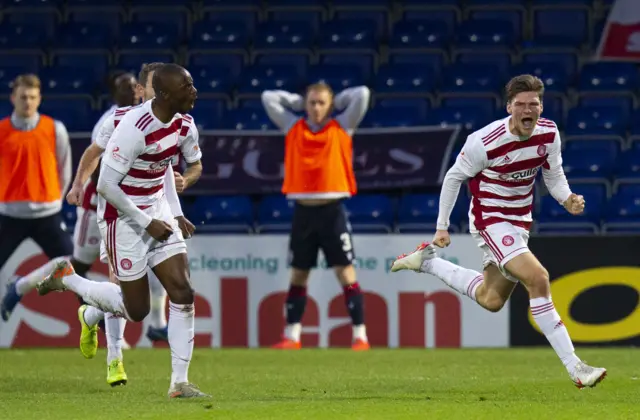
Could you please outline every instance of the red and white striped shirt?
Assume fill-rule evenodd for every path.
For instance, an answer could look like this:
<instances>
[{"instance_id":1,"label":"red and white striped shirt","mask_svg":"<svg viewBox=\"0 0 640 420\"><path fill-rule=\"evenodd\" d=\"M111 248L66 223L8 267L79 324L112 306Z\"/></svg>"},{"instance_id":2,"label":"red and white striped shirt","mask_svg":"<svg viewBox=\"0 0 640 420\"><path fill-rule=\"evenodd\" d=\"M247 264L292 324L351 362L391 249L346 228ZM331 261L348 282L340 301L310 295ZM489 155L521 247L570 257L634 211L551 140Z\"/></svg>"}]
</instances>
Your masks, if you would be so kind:
<instances>
[{"instance_id":1,"label":"red and white striped shirt","mask_svg":"<svg viewBox=\"0 0 640 420\"><path fill-rule=\"evenodd\" d=\"M438 229L446 230L449 225L449 217L459 189L459 183L455 191L455 195L451 201L452 185L446 185L447 178L461 182L470 178L469 185L472 197L469 214L471 232L483 230L489 225L505 221L528 230L532 222L533 191L536 176L541 168L550 193L561 203L571 195L562 167L560 136L556 125L553 121L543 118L539 119L531 137L523 139L511 133L509 129L510 116L492 123L470 135L454 165L448 172L442 189Z\"/></svg>"},{"instance_id":2,"label":"red and white striped shirt","mask_svg":"<svg viewBox=\"0 0 640 420\"><path fill-rule=\"evenodd\" d=\"M143 210L155 206L158 201L164 197L164 175L180 151L189 164L200 160L202 155L198 143L198 134L192 116L177 114L169 123L164 124L155 117L151 109L152 100L141 105L114 112L113 126L115 127L107 142L102 163L124 175L119 187L137 207ZM99 220L115 219L119 216L118 211L100 195L98 208Z\"/></svg>"}]
</instances>

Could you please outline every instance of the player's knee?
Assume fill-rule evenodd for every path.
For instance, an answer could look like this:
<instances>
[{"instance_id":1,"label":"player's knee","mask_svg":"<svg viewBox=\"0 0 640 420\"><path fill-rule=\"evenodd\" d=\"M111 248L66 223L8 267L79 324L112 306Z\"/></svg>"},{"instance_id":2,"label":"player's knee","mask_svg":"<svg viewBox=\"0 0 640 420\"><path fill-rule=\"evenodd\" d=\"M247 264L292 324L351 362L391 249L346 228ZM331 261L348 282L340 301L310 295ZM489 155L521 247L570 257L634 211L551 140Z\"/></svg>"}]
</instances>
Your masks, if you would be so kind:
<instances>
[{"instance_id":1,"label":"player's knee","mask_svg":"<svg viewBox=\"0 0 640 420\"><path fill-rule=\"evenodd\" d=\"M485 298L483 304L484 308L493 313L499 312L504 306L506 301L500 297L494 295L490 295Z\"/></svg>"},{"instance_id":2,"label":"player's knee","mask_svg":"<svg viewBox=\"0 0 640 420\"><path fill-rule=\"evenodd\" d=\"M173 303L178 304L193 304L195 299L195 294L194 289L188 283L183 286L178 287L170 291L167 291L169 298Z\"/></svg>"},{"instance_id":3,"label":"player's knee","mask_svg":"<svg viewBox=\"0 0 640 420\"><path fill-rule=\"evenodd\" d=\"M309 276L309 272L308 270L304 270L293 268L292 267L291 274L290 282L292 285L299 286L306 286L308 281Z\"/></svg>"},{"instance_id":4,"label":"player's knee","mask_svg":"<svg viewBox=\"0 0 640 420\"><path fill-rule=\"evenodd\" d=\"M544 267L540 267L534 271L530 275L530 279L528 289L530 295L537 297L543 297L550 296L550 284L549 273Z\"/></svg>"},{"instance_id":5,"label":"player's knee","mask_svg":"<svg viewBox=\"0 0 640 420\"><path fill-rule=\"evenodd\" d=\"M143 303L142 302L131 308L127 307L127 313L131 321L136 322L142 322L146 318L150 311L149 302Z\"/></svg>"}]
</instances>

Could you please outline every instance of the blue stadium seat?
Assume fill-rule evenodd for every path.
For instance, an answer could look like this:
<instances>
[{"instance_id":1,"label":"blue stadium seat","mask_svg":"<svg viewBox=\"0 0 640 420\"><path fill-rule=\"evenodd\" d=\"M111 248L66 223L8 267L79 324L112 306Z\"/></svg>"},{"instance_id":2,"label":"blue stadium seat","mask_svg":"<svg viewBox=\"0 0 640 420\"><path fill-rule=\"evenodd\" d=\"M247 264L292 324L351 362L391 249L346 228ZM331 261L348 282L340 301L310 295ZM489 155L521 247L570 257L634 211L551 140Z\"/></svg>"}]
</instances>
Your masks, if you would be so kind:
<instances>
[{"instance_id":1,"label":"blue stadium seat","mask_svg":"<svg viewBox=\"0 0 640 420\"><path fill-rule=\"evenodd\" d=\"M467 67L479 65L486 68L491 68L495 69L495 72L502 75L507 74L511 66L511 57L509 53L501 52L496 52L490 49L488 50L483 50L480 48L473 48L457 55L454 61Z\"/></svg>"},{"instance_id":2,"label":"blue stadium seat","mask_svg":"<svg viewBox=\"0 0 640 420\"><path fill-rule=\"evenodd\" d=\"M539 233L592 233L597 232L604 213L607 199L607 194L606 187L602 184L573 183L572 190L575 194L583 195L587 204L583 214L576 216L569 213L550 195L542 196L540 202L540 211L537 220Z\"/></svg>"},{"instance_id":3,"label":"blue stadium seat","mask_svg":"<svg viewBox=\"0 0 640 420\"><path fill-rule=\"evenodd\" d=\"M264 110L244 109L233 109L224 113L224 114L220 129L243 130L272 130L277 129L266 114Z\"/></svg>"},{"instance_id":4,"label":"blue stadium seat","mask_svg":"<svg viewBox=\"0 0 640 420\"><path fill-rule=\"evenodd\" d=\"M451 39L451 34L448 26L445 22L431 21L400 21L395 24L389 41L389 47L392 49L442 49L447 47Z\"/></svg>"},{"instance_id":5,"label":"blue stadium seat","mask_svg":"<svg viewBox=\"0 0 640 420\"><path fill-rule=\"evenodd\" d=\"M291 91L297 91L298 86L301 82L298 76L295 68L288 66L277 66L253 66L245 69L241 76L238 88L238 95L250 95L259 96L265 90L277 89Z\"/></svg>"},{"instance_id":6,"label":"blue stadium seat","mask_svg":"<svg viewBox=\"0 0 640 420\"><path fill-rule=\"evenodd\" d=\"M396 109L401 111L408 110L413 114L415 113L420 120L424 120L430 109L431 105L427 99L419 98L387 98L385 99L380 99L376 101L376 108L382 108L390 110Z\"/></svg>"},{"instance_id":7,"label":"blue stadium seat","mask_svg":"<svg viewBox=\"0 0 640 420\"><path fill-rule=\"evenodd\" d=\"M365 84L365 78L359 67L334 65L319 65L315 66L311 66L309 69L307 81L309 83L324 82L331 86L334 91L338 92L346 88Z\"/></svg>"},{"instance_id":8,"label":"blue stadium seat","mask_svg":"<svg viewBox=\"0 0 640 420\"><path fill-rule=\"evenodd\" d=\"M376 107L369 110L365 116L360 126L364 128L393 127L406 127L424 125L424 121L422 119L418 109L411 107L398 107L392 108Z\"/></svg>"},{"instance_id":9,"label":"blue stadium seat","mask_svg":"<svg viewBox=\"0 0 640 420\"><path fill-rule=\"evenodd\" d=\"M332 19L338 22L344 22L345 25L349 25L352 21L356 20L366 22L375 28L376 37L381 37L387 34L388 22L389 17L387 11L375 10L337 10ZM334 6L335 8L335 1Z\"/></svg>"},{"instance_id":10,"label":"blue stadium seat","mask_svg":"<svg viewBox=\"0 0 640 420\"><path fill-rule=\"evenodd\" d=\"M449 66L443 70L443 75L442 92L450 94L476 92L495 93L502 90L504 82L504 76L496 72L495 68L479 65L471 67L460 64L455 64Z\"/></svg>"},{"instance_id":11,"label":"blue stadium seat","mask_svg":"<svg viewBox=\"0 0 640 420\"><path fill-rule=\"evenodd\" d=\"M189 55L187 64L188 68L195 67L216 67L228 71L231 76L235 78L239 77L244 65L245 57L240 54L221 54L192 51Z\"/></svg>"},{"instance_id":12,"label":"blue stadium seat","mask_svg":"<svg viewBox=\"0 0 640 420\"><path fill-rule=\"evenodd\" d=\"M253 210L251 200L246 196L198 196L189 211L190 220L196 225L198 230L202 232L231 233L248 233L252 232L253 218Z\"/></svg>"},{"instance_id":13,"label":"blue stadium seat","mask_svg":"<svg viewBox=\"0 0 640 420\"><path fill-rule=\"evenodd\" d=\"M365 11L369 9L384 10L390 6L390 0L332 0L332 6L337 10L348 10Z\"/></svg>"},{"instance_id":14,"label":"blue stadium seat","mask_svg":"<svg viewBox=\"0 0 640 420\"><path fill-rule=\"evenodd\" d=\"M591 7L593 4L593 0L531 0L532 6L587 6Z\"/></svg>"},{"instance_id":15,"label":"blue stadium seat","mask_svg":"<svg viewBox=\"0 0 640 420\"><path fill-rule=\"evenodd\" d=\"M409 194L402 197L399 204L398 211L397 230L402 233L421 232L426 232L435 230L439 207L439 194ZM468 202L462 193L455 205L451 215L450 220L452 231L456 231L468 207Z\"/></svg>"},{"instance_id":16,"label":"blue stadium seat","mask_svg":"<svg viewBox=\"0 0 640 420\"><path fill-rule=\"evenodd\" d=\"M565 113L565 106L563 97L554 96L544 97L543 117L551 120L555 122L558 127L562 128L564 127Z\"/></svg>"},{"instance_id":17,"label":"blue stadium seat","mask_svg":"<svg viewBox=\"0 0 640 420\"><path fill-rule=\"evenodd\" d=\"M620 143L613 140L570 140L565 142L565 149L563 153L563 168L568 178L608 178L613 172L614 166L620 147Z\"/></svg>"},{"instance_id":18,"label":"blue stadium seat","mask_svg":"<svg viewBox=\"0 0 640 420\"><path fill-rule=\"evenodd\" d=\"M313 47L314 37L314 29L304 22L296 21L279 21L275 22L266 22L261 24L258 31L259 35L254 38L254 48L257 50L309 50Z\"/></svg>"},{"instance_id":19,"label":"blue stadium seat","mask_svg":"<svg viewBox=\"0 0 640 420\"><path fill-rule=\"evenodd\" d=\"M220 22L224 21L243 22L248 33L252 34L258 22L258 16L256 11L226 10L213 10L211 11L205 11L204 14L203 21L208 22Z\"/></svg>"},{"instance_id":20,"label":"blue stadium seat","mask_svg":"<svg viewBox=\"0 0 640 420\"><path fill-rule=\"evenodd\" d=\"M581 95L577 106L589 108L610 108L623 115L626 120L629 117L633 110L633 98L630 96L615 96L608 92L603 92L599 94L589 95Z\"/></svg>"},{"instance_id":21,"label":"blue stadium seat","mask_svg":"<svg viewBox=\"0 0 640 420\"><path fill-rule=\"evenodd\" d=\"M5 0L2 2L2 6L7 9L13 9L18 10L22 9L37 10L54 10L60 8L64 4L64 0Z\"/></svg>"},{"instance_id":22,"label":"blue stadium seat","mask_svg":"<svg viewBox=\"0 0 640 420\"><path fill-rule=\"evenodd\" d=\"M556 69L563 69L567 77L572 77L576 74L578 58L575 54L560 52L553 52L541 53L536 50L528 50L524 49L522 53L522 60L524 64L533 65L537 66L542 65L549 66Z\"/></svg>"},{"instance_id":23,"label":"blue stadium seat","mask_svg":"<svg viewBox=\"0 0 640 420\"><path fill-rule=\"evenodd\" d=\"M171 49L177 46L180 40L177 29L166 25L151 23L131 23L121 28L118 39L119 48L128 50L135 49L142 49L146 50L153 49L163 49L161 50Z\"/></svg>"},{"instance_id":24,"label":"blue stadium seat","mask_svg":"<svg viewBox=\"0 0 640 420\"><path fill-rule=\"evenodd\" d=\"M320 23L323 19L323 12L318 10L305 10L301 11L279 10L275 10L271 11L268 11L267 18L267 22L298 22L303 24L311 29L315 32L320 27Z\"/></svg>"},{"instance_id":25,"label":"blue stadium seat","mask_svg":"<svg viewBox=\"0 0 640 420\"><path fill-rule=\"evenodd\" d=\"M346 208L352 228L355 233L390 233L392 229L393 219L393 214L392 203L386 195L381 195L367 194L365 195L357 195L346 201Z\"/></svg>"},{"instance_id":26,"label":"blue stadium seat","mask_svg":"<svg viewBox=\"0 0 640 420\"><path fill-rule=\"evenodd\" d=\"M190 113L194 119L197 126L203 130L207 130L220 129L222 119L227 107L225 101L220 99L214 99L204 98L197 100L194 108Z\"/></svg>"},{"instance_id":27,"label":"blue stadium seat","mask_svg":"<svg viewBox=\"0 0 640 420\"><path fill-rule=\"evenodd\" d=\"M616 177L618 180L627 178L632 179L640 179L640 142L633 142L631 148L618 155L615 167Z\"/></svg>"},{"instance_id":28,"label":"blue stadium seat","mask_svg":"<svg viewBox=\"0 0 640 420\"><path fill-rule=\"evenodd\" d=\"M320 65L337 66L355 67L359 68L358 74L359 74L368 81L372 74L374 66L372 55L356 54L321 54L319 58Z\"/></svg>"},{"instance_id":29,"label":"blue stadium seat","mask_svg":"<svg viewBox=\"0 0 640 420\"><path fill-rule=\"evenodd\" d=\"M194 85L198 91L198 95L201 97L206 96L217 96L229 98L236 81L230 73L224 69L213 67L191 67L190 72L194 81Z\"/></svg>"},{"instance_id":30,"label":"blue stadium seat","mask_svg":"<svg viewBox=\"0 0 640 420\"><path fill-rule=\"evenodd\" d=\"M269 3L269 7L278 8L289 8L299 10L321 8L325 6L323 0L309 0L304 2L302 5L299 0L270 0Z\"/></svg>"},{"instance_id":31,"label":"blue stadium seat","mask_svg":"<svg viewBox=\"0 0 640 420\"><path fill-rule=\"evenodd\" d=\"M417 7L420 11L422 7L436 8L440 7L445 8L460 7L460 0L431 0L426 4L424 0L404 0L402 2L406 9L413 10Z\"/></svg>"},{"instance_id":32,"label":"blue stadium seat","mask_svg":"<svg viewBox=\"0 0 640 420\"><path fill-rule=\"evenodd\" d=\"M146 63L156 62L171 63L177 62L174 54L170 53L156 53L151 50L142 50L138 51L130 50L122 50L118 56L118 67L124 70L137 74L140 70L141 66ZM163 51L162 49L157 51Z\"/></svg>"},{"instance_id":33,"label":"blue stadium seat","mask_svg":"<svg viewBox=\"0 0 640 420\"><path fill-rule=\"evenodd\" d=\"M91 7L95 7L95 0L67 0L66 2L69 8L85 7L89 6ZM119 7L123 7L126 0L101 0L102 7L110 7L114 8Z\"/></svg>"},{"instance_id":34,"label":"blue stadium seat","mask_svg":"<svg viewBox=\"0 0 640 420\"><path fill-rule=\"evenodd\" d=\"M240 109L250 109L255 111L260 110L264 110L264 106L261 99L259 98L247 98L243 99L239 99L237 104L237 108Z\"/></svg>"},{"instance_id":35,"label":"blue stadium seat","mask_svg":"<svg viewBox=\"0 0 640 420\"><path fill-rule=\"evenodd\" d=\"M406 21L439 22L444 23L447 27L448 34L453 35L457 25L458 17L457 12L453 10L445 10L431 9L422 11L410 10L405 9L405 11L402 16L402 19Z\"/></svg>"},{"instance_id":36,"label":"blue stadium seat","mask_svg":"<svg viewBox=\"0 0 640 420\"><path fill-rule=\"evenodd\" d=\"M61 27L57 37L54 42L57 48L74 49L111 49L115 41L115 32L110 24L97 22L92 23L82 22L70 22Z\"/></svg>"},{"instance_id":37,"label":"blue stadium seat","mask_svg":"<svg viewBox=\"0 0 640 420\"><path fill-rule=\"evenodd\" d=\"M135 0L134 4L135 8L142 6L146 8L150 6L159 6L160 9L165 10L178 10L192 6L192 1L190 0Z\"/></svg>"},{"instance_id":38,"label":"blue stadium seat","mask_svg":"<svg viewBox=\"0 0 640 420\"><path fill-rule=\"evenodd\" d=\"M261 66L286 66L290 68L295 68L297 76L301 79L305 79L309 67L310 57L305 54L276 54L270 53L268 54L258 54L254 59L254 64Z\"/></svg>"},{"instance_id":39,"label":"blue stadium seat","mask_svg":"<svg viewBox=\"0 0 640 420\"><path fill-rule=\"evenodd\" d=\"M68 68L73 68L77 71L83 71L93 73L96 78L103 80L109 67L110 61L110 56L106 53L101 52L87 53L74 53L73 50L62 50L58 51L54 51L52 58L52 67L58 66ZM139 71L138 67L135 74Z\"/></svg>"},{"instance_id":40,"label":"blue stadium seat","mask_svg":"<svg viewBox=\"0 0 640 420\"><path fill-rule=\"evenodd\" d=\"M92 102L88 99L52 99L46 98L42 103L40 107L41 112L63 122L70 132L77 131L91 131L93 128L99 116L92 108Z\"/></svg>"},{"instance_id":41,"label":"blue stadium seat","mask_svg":"<svg viewBox=\"0 0 640 420\"><path fill-rule=\"evenodd\" d=\"M448 126L459 125L466 130L474 131L480 128L495 119L495 115L488 115L482 108L464 107L460 107L456 108L441 108L431 110L427 116L426 122L430 125Z\"/></svg>"},{"instance_id":42,"label":"blue stadium seat","mask_svg":"<svg viewBox=\"0 0 640 420\"><path fill-rule=\"evenodd\" d=\"M46 48L52 41L51 34L47 33L46 28L36 23L19 23L15 24L5 23L0 26L0 48L5 50L26 49L37 49Z\"/></svg>"},{"instance_id":43,"label":"blue stadium seat","mask_svg":"<svg viewBox=\"0 0 640 420\"><path fill-rule=\"evenodd\" d=\"M636 90L640 84L639 81L638 70L635 64L631 63L589 63L582 66L579 82L579 89L583 91L625 91Z\"/></svg>"},{"instance_id":44,"label":"blue stadium seat","mask_svg":"<svg viewBox=\"0 0 640 420\"><path fill-rule=\"evenodd\" d=\"M507 5L503 0L466 0L466 5L471 7L475 7L490 6L490 7L501 6L506 8L513 7L524 7L526 4L526 0L510 0Z\"/></svg>"},{"instance_id":45,"label":"blue stadium seat","mask_svg":"<svg viewBox=\"0 0 640 420\"><path fill-rule=\"evenodd\" d=\"M190 22L188 11L186 8L180 6L178 2L174 2L173 7L161 6L158 10L158 5L151 7L146 6L140 7L140 2L137 0L131 11L131 20L133 24L146 25L148 24L161 26L167 28L179 38L175 42L181 42L186 32L189 20Z\"/></svg>"},{"instance_id":46,"label":"blue stadium seat","mask_svg":"<svg viewBox=\"0 0 640 420\"><path fill-rule=\"evenodd\" d=\"M473 97L466 97L446 97L441 100L441 107L446 108L451 108L456 109L466 107L476 109L484 115L492 115L496 114L496 104L495 100L491 98Z\"/></svg>"},{"instance_id":47,"label":"blue stadium seat","mask_svg":"<svg viewBox=\"0 0 640 420\"><path fill-rule=\"evenodd\" d=\"M568 114L566 128L566 135L616 135L621 136L625 134L627 123L625 118L613 109L607 108L572 108Z\"/></svg>"},{"instance_id":48,"label":"blue stadium seat","mask_svg":"<svg viewBox=\"0 0 640 420\"><path fill-rule=\"evenodd\" d=\"M288 199L283 195L270 195L263 197L259 204L256 230L260 233L280 233L289 232L291 228L291 224L293 217L294 201Z\"/></svg>"},{"instance_id":49,"label":"blue stadium seat","mask_svg":"<svg viewBox=\"0 0 640 420\"><path fill-rule=\"evenodd\" d=\"M89 72L79 72L72 68L59 67L45 69L40 75L42 86L43 94L48 95L94 95L98 82L93 73Z\"/></svg>"},{"instance_id":50,"label":"blue stadium seat","mask_svg":"<svg viewBox=\"0 0 640 420\"><path fill-rule=\"evenodd\" d=\"M37 73L43 64L44 56L41 52L0 52L0 67L5 68L20 69L20 73L28 72L33 73Z\"/></svg>"},{"instance_id":51,"label":"blue stadium seat","mask_svg":"<svg viewBox=\"0 0 640 420\"><path fill-rule=\"evenodd\" d=\"M376 36L376 27L369 22L353 20L348 22L344 21L330 21L323 24L320 31L318 39L318 48L321 50L339 50L343 49L352 50L362 50L373 51L377 49L378 45L378 39Z\"/></svg>"},{"instance_id":52,"label":"blue stadium seat","mask_svg":"<svg viewBox=\"0 0 640 420\"><path fill-rule=\"evenodd\" d=\"M250 38L249 33L246 29L244 23L237 21L221 21L219 22L198 22L193 28L189 44L189 48L203 50L243 50L248 46Z\"/></svg>"},{"instance_id":53,"label":"blue stadium seat","mask_svg":"<svg viewBox=\"0 0 640 420\"><path fill-rule=\"evenodd\" d=\"M262 4L261 0L234 0L233 5L230 6L228 0L202 0L202 5L205 10L214 11L215 13L219 9L224 12L231 8L234 10L254 10L260 8Z\"/></svg>"},{"instance_id":54,"label":"blue stadium seat","mask_svg":"<svg viewBox=\"0 0 640 420\"><path fill-rule=\"evenodd\" d=\"M479 20L478 21L470 20L461 23L456 32L456 43L458 48L493 47L502 47L506 48L510 47L519 41L519 38L510 25L506 25L501 21Z\"/></svg>"},{"instance_id":55,"label":"blue stadium seat","mask_svg":"<svg viewBox=\"0 0 640 420\"><path fill-rule=\"evenodd\" d=\"M605 222L609 224L613 223L617 224L628 223L640 223L640 184L633 183L631 184L620 184L616 192L611 198L607 207L606 218Z\"/></svg>"},{"instance_id":56,"label":"blue stadium seat","mask_svg":"<svg viewBox=\"0 0 640 420\"><path fill-rule=\"evenodd\" d=\"M511 76L515 76L523 74L533 74L542 80L545 85L545 93L558 93L564 95L571 84L571 79L565 69L553 64L537 63L523 63L513 67L511 71ZM545 99L545 108L546 106L546 97Z\"/></svg>"},{"instance_id":57,"label":"blue stadium seat","mask_svg":"<svg viewBox=\"0 0 640 420\"><path fill-rule=\"evenodd\" d=\"M14 13L7 11L2 22L9 24L18 25L22 24L31 26L36 25L40 26L41 30L42 30L52 37L55 35L55 31L60 19L57 11L48 11L47 9L39 11L26 8Z\"/></svg>"},{"instance_id":58,"label":"blue stadium seat","mask_svg":"<svg viewBox=\"0 0 640 420\"><path fill-rule=\"evenodd\" d=\"M416 54L417 53L407 53L390 51L389 62L392 65L411 65L429 69L438 77L440 77L445 62L445 58L444 54L440 52Z\"/></svg>"},{"instance_id":59,"label":"blue stadium seat","mask_svg":"<svg viewBox=\"0 0 640 420\"><path fill-rule=\"evenodd\" d=\"M22 67L18 67L12 66L12 63L6 61L2 61L0 65L0 95L5 95L10 94L12 90L11 86L16 77L22 74L31 70ZM0 101L0 104L7 104L9 101Z\"/></svg>"},{"instance_id":60,"label":"blue stadium seat","mask_svg":"<svg viewBox=\"0 0 640 420\"><path fill-rule=\"evenodd\" d=\"M429 69L407 64L398 64L394 65L386 65L379 68L373 85L376 95L385 94L400 94L425 95L433 91L436 85L436 81L435 73Z\"/></svg>"},{"instance_id":61,"label":"blue stadium seat","mask_svg":"<svg viewBox=\"0 0 640 420\"><path fill-rule=\"evenodd\" d=\"M469 19L473 21L491 21L500 22L500 26L509 27L516 38L517 39L521 39L523 35L523 30L524 10L509 8L515 4L512 1L505 5L504 1L496 0L496 4L491 5L492 7L487 9L479 8L473 8L473 6L478 6L477 2L466 3L470 6ZM505 9L496 8L494 6L503 6Z\"/></svg>"},{"instance_id":62,"label":"blue stadium seat","mask_svg":"<svg viewBox=\"0 0 640 420\"><path fill-rule=\"evenodd\" d=\"M534 11L533 18L534 43L539 46L556 47L560 46L579 47L588 41L588 30L590 22L588 11L581 9L569 9L540 9Z\"/></svg>"}]
</instances>

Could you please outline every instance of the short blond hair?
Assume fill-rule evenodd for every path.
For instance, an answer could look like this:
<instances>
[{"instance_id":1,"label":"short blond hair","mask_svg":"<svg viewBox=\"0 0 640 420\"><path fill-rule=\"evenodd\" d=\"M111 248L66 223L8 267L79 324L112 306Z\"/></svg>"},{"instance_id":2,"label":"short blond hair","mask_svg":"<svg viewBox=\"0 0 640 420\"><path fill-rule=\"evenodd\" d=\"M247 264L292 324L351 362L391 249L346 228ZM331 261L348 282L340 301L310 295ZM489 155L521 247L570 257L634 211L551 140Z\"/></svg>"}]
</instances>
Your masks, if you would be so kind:
<instances>
[{"instance_id":1,"label":"short blond hair","mask_svg":"<svg viewBox=\"0 0 640 420\"><path fill-rule=\"evenodd\" d=\"M319 91L317 92L325 91L329 93L332 98L334 95L333 89L327 84L323 82L318 82L320 83L315 83L308 86L305 93L305 96L309 94L312 91Z\"/></svg>"},{"instance_id":2,"label":"short blond hair","mask_svg":"<svg viewBox=\"0 0 640 420\"><path fill-rule=\"evenodd\" d=\"M16 77L12 83L11 87L14 92L18 87L33 88L41 89L41 81L37 75L33 74L23 74Z\"/></svg>"}]
</instances>

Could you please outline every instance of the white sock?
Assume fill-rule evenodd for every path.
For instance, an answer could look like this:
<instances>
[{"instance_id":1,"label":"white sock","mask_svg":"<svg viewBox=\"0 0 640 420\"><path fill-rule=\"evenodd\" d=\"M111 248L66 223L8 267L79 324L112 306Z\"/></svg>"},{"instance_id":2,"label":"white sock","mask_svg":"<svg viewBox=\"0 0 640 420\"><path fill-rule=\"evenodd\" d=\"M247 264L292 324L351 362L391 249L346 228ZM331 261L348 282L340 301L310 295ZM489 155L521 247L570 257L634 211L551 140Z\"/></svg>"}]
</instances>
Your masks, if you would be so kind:
<instances>
[{"instance_id":1,"label":"white sock","mask_svg":"<svg viewBox=\"0 0 640 420\"><path fill-rule=\"evenodd\" d=\"M88 306L84 313L84 319L86 324L91 327L97 325L99 321L105 318L104 312L99 309L92 306Z\"/></svg>"},{"instance_id":2,"label":"white sock","mask_svg":"<svg viewBox=\"0 0 640 420\"><path fill-rule=\"evenodd\" d=\"M545 336L568 371L571 372L580 360L575 354L575 350L566 328L555 308L551 298L541 298L535 298L530 300L530 307L533 317L541 331Z\"/></svg>"},{"instance_id":3,"label":"white sock","mask_svg":"<svg viewBox=\"0 0 640 420\"><path fill-rule=\"evenodd\" d=\"M38 282L42 281L44 278L52 272L56 264L64 259L64 257L59 257L49 261L43 265L26 275L20 278L16 282L16 290L19 295L22 296L35 288Z\"/></svg>"},{"instance_id":4,"label":"white sock","mask_svg":"<svg viewBox=\"0 0 640 420\"><path fill-rule=\"evenodd\" d=\"M99 309L105 312L110 312L120 316L128 317L125 308L120 287L114 283L106 282L97 282L86 279L76 274L73 274L63 277L62 281L66 288L81 296L86 303Z\"/></svg>"},{"instance_id":5,"label":"white sock","mask_svg":"<svg viewBox=\"0 0 640 420\"><path fill-rule=\"evenodd\" d=\"M168 325L168 335L169 345L171 349L172 369L171 386L177 383L188 382L188 370L194 347L194 304L175 304L170 301L169 306L170 315Z\"/></svg>"},{"instance_id":6,"label":"white sock","mask_svg":"<svg viewBox=\"0 0 640 420\"><path fill-rule=\"evenodd\" d=\"M165 309L167 294L164 288L159 284L160 287L151 286L150 310L149 319L151 327L159 329L167 327L167 322ZM155 282L149 282L152 284Z\"/></svg>"},{"instance_id":7,"label":"white sock","mask_svg":"<svg viewBox=\"0 0 640 420\"><path fill-rule=\"evenodd\" d=\"M362 325L353 325L352 328L353 335L353 339L360 339L366 342L368 340L366 332L366 327L363 323Z\"/></svg>"},{"instance_id":8,"label":"white sock","mask_svg":"<svg viewBox=\"0 0 640 420\"><path fill-rule=\"evenodd\" d=\"M484 279L482 274L476 271L459 266L441 258L436 258L425 260L421 267L421 271L435 276L442 280L447 285L461 294L467 296L476 302L476 289L483 283Z\"/></svg>"},{"instance_id":9,"label":"white sock","mask_svg":"<svg viewBox=\"0 0 640 420\"><path fill-rule=\"evenodd\" d=\"M113 360L119 359L123 359L122 349L124 340L124 332L126 324L126 319L115 315L111 313L107 313L105 316L105 331L107 346L107 362L108 366Z\"/></svg>"},{"instance_id":10,"label":"white sock","mask_svg":"<svg viewBox=\"0 0 640 420\"><path fill-rule=\"evenodd\" d=\"M288 324L285 328L284 334L285 338L286 338L293 341L298 342L300 341L301 333L301 323L295 323L293 324Z\"/></svg>"}]
</instances>

